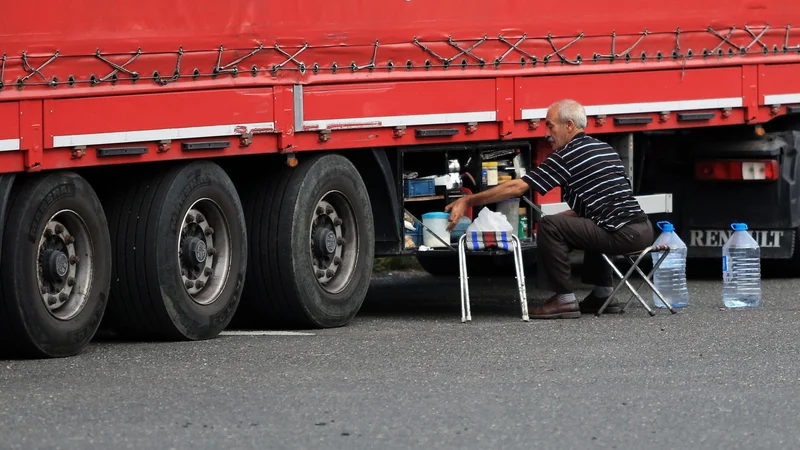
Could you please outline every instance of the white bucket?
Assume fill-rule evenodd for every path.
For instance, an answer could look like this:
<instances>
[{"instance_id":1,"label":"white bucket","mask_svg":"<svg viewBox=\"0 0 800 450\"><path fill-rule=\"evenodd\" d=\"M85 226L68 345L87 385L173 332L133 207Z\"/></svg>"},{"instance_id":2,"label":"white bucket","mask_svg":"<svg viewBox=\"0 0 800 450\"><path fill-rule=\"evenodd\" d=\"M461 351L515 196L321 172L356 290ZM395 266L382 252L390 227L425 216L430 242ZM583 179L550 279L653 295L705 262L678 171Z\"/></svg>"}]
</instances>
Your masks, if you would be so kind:
<instances>
[{"instance_id":1,"label":"white bucket","mask_svg":"<svg viewBox=\"0 0 800 450\"><path fill-rule=\"evenodd\" d=\"M423 229L423 245L432 248L443 248L448 247L428 231L428 228L446 243L450 243L450 233L446 229L449 224L449 214L442 212L433 212L422 215L422 219L423 223L427 229Z\"/></svg>"}]
</instances>

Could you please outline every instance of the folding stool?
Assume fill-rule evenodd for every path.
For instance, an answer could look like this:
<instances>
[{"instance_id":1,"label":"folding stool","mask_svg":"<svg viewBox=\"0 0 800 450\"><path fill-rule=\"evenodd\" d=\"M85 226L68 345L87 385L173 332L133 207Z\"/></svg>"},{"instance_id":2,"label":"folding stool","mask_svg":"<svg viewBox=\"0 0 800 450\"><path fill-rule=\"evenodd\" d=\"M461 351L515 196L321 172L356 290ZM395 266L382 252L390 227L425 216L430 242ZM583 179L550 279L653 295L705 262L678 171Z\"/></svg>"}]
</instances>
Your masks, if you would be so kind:
<instances>
[{"instance_id":1,"label":"folding stool","mask_svg":"<svg viewBox=\"0 0 800 450\"><path fill-rule=\"evenodd\" d=\"M609 304L616 293L625 285L633 294L622 307L619 313L623 313L625 309L630 303L635 295L638 300L645 308L651 316L655 316L655 311L650 307L637 291L646 283L668 308L673 315L677 312L651 281L651 279L655 272L668 255L670 251L669 245L659 245L657 246L649 246L640 252L636 252L624 255L613 255L616 256L622 256L628 260L632 265L628 271L623 275L613 263L607 254L602 254L603 259L611 267L613 271L621 280L614 288L611 294L606 300L600 309L596 312L596 316L600 316ZM653 252L664 252L647 275L639 268L640 262ZM629 280L634 271L638 272L644 280L637 288L633 288Z\"/></svg>"},{"instance_id":2,"label":"folding stool","mask_svg":"<svg viewBox=\"0 0 800 450\"><path fill-rule=\"evenodd\" d=\"M509 232L468 232L460 237L458 249L459 255L461 294L462 323L472 320L471 316L466 259L467 246L471 252L494 248L505 251L512 250L516 271L516 277L519 291L522 314L522 321L529 322L527 299L521 245L519 239ZM467 240L470 236L469 245Z\"/></svg>"}]
</instances>

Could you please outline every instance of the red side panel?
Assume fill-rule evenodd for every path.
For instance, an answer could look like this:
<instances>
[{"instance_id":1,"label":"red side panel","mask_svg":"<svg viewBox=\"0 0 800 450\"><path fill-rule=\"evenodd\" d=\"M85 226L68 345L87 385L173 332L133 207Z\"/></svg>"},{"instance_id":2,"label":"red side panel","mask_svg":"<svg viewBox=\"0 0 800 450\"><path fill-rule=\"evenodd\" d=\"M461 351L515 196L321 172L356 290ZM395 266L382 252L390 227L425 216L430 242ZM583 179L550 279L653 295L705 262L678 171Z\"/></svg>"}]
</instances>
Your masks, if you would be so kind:
<instances>
[{"instance_id":1,"label":"red side panel","mask_svg":"<svg viewBox=\"0 0 800 450\"><path fill-rule=\"evenodd\" d=\"M494 122L496 118L496 82L493 78L475 80L388 83L370 83L342 86L311 86L306 88L303 94L303 121L305 130L428 125L461 124L472 122Z\"/></svg>"},{"instance_id":2,"label":"red side panel","mask_svg":"<svg viewBox=\"0 0 800 450\"><path fill-rule=\"evenodd\" d=\"M759 104L764 105L774 105L779 104L783 105L791 103L800 103L800 64L784 64L780 65L766 65L762 67L761 76L759 80L760 96Z\"/></svg>"},{"instance_id":3,"label":"red side panel","mask_svg":"<svg viewBox=\"0 0 800 450\"><path fill-rule=\"evenodd\" d=\"M566 97L576 100L584 105L588 115L640 114L711 109L734 108L742 106L742 72L740 67L723 68L619 73L570 75L547 77L528 77L520 79L516 100L516 120L543 118L545 110L551 103Z\"/></svg>"},{"instance_id":4,"label":"red side panel","mask_svg":"<svg viewBox=\"0 0 800 450\"><path fill-rule=\"evenodd\" d=\"M103 97L51 100L45 101L45 144L46 148L118 144L137 142L229 136L248 132L256 134L274 131L273 93L271 87L262 89L205 91L139 95L127 97Z\"/></svg>"},{"instance_id":5,"label":"red side panel","mask_svg":"<svg viewBox=\"0 0 800 450\"><path fill-rule=\"evenodd\" d=\"M20 144L19 140L20 134L19 122L20 116L19 104L15 101L10 103L0 103L0 152L13 151L20 149Z\"/></svg>"}]
</instances>

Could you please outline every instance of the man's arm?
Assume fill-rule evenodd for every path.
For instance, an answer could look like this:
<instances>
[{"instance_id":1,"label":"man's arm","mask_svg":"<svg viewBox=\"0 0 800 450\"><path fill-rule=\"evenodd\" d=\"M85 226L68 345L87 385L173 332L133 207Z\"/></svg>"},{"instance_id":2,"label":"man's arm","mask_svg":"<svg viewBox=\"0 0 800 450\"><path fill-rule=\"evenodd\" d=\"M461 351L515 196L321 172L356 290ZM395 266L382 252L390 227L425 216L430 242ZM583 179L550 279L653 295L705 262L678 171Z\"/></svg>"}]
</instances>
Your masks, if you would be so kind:
<instances>
[{"instance_id":1,"label":"man's arm","mask_svg":"<svg viewBox=\"0 0 800 450\"><path fill-rule=\"evenodd\" d=\"M447 206L444 212L450 212L450 224L447 229L452 231L469 207L480 206L522 196L531 188L543 195L556 187L565 184L569 174L559 156L555 153L548 156L543 162L521 178L507 182L482 192L463 197Z\"/></svg>"},{"instance_id":2,"label":"man's arm","mask_svg":"<svg viewBox=\"0 0 800 450\"><path fill-rule=\"evenodd\" d=\"M478 206L499 202L512 198L520 197L528 191L529 187L528 183L521 179L516 179L504 183L479 193L466 196L446 206L445 212L450 212L450 223L448 226L448 231L452 231L463 216L468 208Z\"/></svg>"},{"instance_id":3,"label":"man's arm","mask_svg":"<svg viewBox=\"0 0 800 450\"><path fill-rule=\"evenodd\" d=\"M523 179L516 179L504 183L479 193L467 196L466 198L469 207L482 206L488 204L500 202L512 198L516 198L521 196L527 192L529 188L528 184Z\"/></svg>"}]
</instances>

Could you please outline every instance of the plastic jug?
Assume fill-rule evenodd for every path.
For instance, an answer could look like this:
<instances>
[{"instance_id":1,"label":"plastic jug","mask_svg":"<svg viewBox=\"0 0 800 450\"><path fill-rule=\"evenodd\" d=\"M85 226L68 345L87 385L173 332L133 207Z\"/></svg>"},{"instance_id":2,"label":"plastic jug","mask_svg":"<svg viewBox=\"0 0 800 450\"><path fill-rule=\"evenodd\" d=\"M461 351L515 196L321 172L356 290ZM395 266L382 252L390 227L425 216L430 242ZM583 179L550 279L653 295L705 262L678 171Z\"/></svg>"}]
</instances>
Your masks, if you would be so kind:
<instances>
[{"instance_id":1,"label":"plastic jug","mask_svg":"<svg viewBox=\"0 0 800 450\"><path fill-rule=\"evenodd\" d=\"M749 233L747 225L743 223L733 223L731 226L734 232L723 246L722 252L723 272L723 302L726 308L757 307L761 305L761 283L760 248L757 242Z\"/></svg>"},{"instance_id":2,"label":"plastic jug","mask_svg":"<svg viewBox=\"0 0 800 450\"><path fill-rule=\"evenodd\" d=\"M686 269L687 247L677 234L672 223L664 220L656 224L662 231L653 245L666 245L670 247L668 255L655 272L654 277L654 284L659 291L675 309L688 306L688 290L686 276ZM666 306L657 295L653 292L653 300L656 307L661 308L666 308ZM664 252L652 252L652 259L654 266Z\"/></svg>"}]
</instances>

